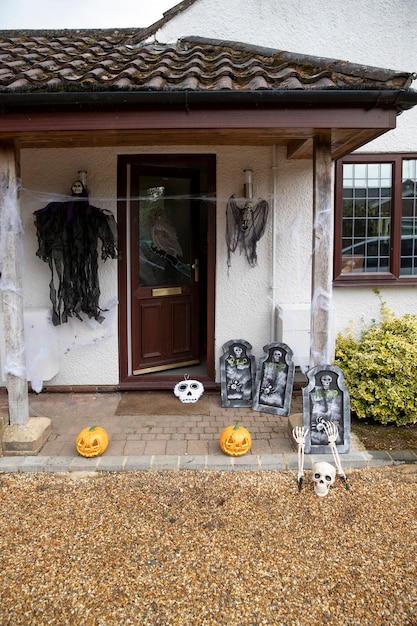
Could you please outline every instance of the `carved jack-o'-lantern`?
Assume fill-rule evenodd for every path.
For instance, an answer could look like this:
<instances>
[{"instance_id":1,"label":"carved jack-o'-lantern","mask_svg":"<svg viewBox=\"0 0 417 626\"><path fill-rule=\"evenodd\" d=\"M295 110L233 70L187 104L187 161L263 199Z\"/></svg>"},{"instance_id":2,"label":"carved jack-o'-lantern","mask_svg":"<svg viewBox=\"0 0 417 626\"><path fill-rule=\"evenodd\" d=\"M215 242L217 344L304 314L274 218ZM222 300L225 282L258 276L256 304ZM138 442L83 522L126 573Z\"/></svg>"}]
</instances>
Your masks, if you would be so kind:
<instances>
[{"instance_id":1,"label":"carved jack-o'-lantern","mask_svg":"<svg viewBox=\"0 0 417 626\"><path fill-rule=\"evenodd\" d=\"M81 431L77 438L76 443L77 450L80 455L87 457L93 457L101 455L107 448L109 441L107 432L102 427L96 426L92 426L86 428Z\"/></svg>"},{"instance_id":2,"label":"carved jack-o'-lantern","mask_svg":"<svg viewBox=\"0 0 417 626\"><path fill-rule=\"evenodd\" d=\"M251 448L252 442L250 433L246 428L242 426L240 422L235 422L237 424L226 427L222 432L220 438L220 446L223 452L230 456L241 456L247 453Z\"/></svg>"}]
</instances>

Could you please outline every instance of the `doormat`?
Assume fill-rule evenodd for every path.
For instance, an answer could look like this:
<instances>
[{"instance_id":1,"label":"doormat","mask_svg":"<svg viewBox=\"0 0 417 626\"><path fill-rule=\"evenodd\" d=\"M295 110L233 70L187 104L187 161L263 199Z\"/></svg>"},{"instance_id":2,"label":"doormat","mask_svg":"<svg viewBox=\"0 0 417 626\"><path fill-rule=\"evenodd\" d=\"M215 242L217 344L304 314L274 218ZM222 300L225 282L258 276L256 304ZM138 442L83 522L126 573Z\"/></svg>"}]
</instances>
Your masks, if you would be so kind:
<instances>
[{"instance_id":1,"label":"doormat","mask_svg":"<svg viewBox=\"0 0 417 626\"><path fill-rule=\"evenodd\" d=\"M115 413L117 415L210 415L210 400L208 396L202 396L196 403L183 403L171 392L162 392L151 391L147 392L123 392Z\"/></svg>"}]
</instances>

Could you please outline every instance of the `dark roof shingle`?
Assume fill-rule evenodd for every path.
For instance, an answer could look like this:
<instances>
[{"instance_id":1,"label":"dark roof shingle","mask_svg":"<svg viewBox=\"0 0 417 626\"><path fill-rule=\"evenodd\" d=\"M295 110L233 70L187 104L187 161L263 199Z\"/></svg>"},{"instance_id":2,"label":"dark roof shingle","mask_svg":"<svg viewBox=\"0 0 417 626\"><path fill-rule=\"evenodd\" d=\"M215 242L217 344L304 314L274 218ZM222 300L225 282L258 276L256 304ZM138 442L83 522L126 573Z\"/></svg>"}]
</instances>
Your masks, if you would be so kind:
<instances>
[{"instance_id":1,"label":"dark roof shingle","mask_svg":"<svg viewBox=\"0 0 417 626\"><path fill-rule=\"evenodd\" d=\"M411 74L349 63L343 61L307 56L240 43L190 37L184 38L173 44L138 42L138 29L114 30L34 31L0 31L0 93L24 92L107 91L114 90L137 91L222 91L357 89L408 89L413 78Z\"/></svg>"}]
</instances>

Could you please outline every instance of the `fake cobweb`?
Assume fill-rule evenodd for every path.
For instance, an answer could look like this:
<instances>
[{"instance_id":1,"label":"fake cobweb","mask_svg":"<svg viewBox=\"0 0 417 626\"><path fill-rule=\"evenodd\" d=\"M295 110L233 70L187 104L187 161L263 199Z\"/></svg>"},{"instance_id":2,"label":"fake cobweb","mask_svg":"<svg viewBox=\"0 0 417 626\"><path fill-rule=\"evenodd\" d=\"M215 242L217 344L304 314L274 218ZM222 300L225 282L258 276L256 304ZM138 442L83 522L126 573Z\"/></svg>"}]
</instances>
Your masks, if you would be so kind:
<instances>
[{"instance_id":1,"label":"fake cobweb","mask_svg":"<svg viewBox=\"0 0 417 626\"><path fill-rule=\"evenodd\" d=\"M117 308L117 298L109 296L105 303L99 305L100 291L98 279L100 265L108 258L117 258L117 239L116 224L110 211L102 211L91 205L87 198L76 204L74 197L35 193L20 189L21 204L25 206L25 224L21 220L17 195L18 189L7 181L2 184L2 204L0 214L0 266L1 270L0 287L3 307L21 308L16 299L23 299L22 283L8 263L8 247L12 235L16 249L16 256L20 270L24 267L23 237L25 229L30 233L35 219L31 208L37 208L46 200L46 211L41 209L42 217L49 212L51 217L49 228L43 229L42 238L37 238L39 257L47 262L51 271L50 289L51 303L49 314L45 315L45 308L25 311L29 316L25 321L24 349L13 348L16 344L10 341L2 356L4 378L9 374L30 381L34 392L40 392L45 378L41 375L48 371L57 373L59 367L54 368L54 363L58 363L60 358L78 345L91 345L113 335ZM68 256L66 260L71 271L75 268L78 285L68 281L68 271L65 277L67 293L76 292L77 298L72 308L63 304L64 260L65 247L73 250L75 261ZM84 225L77 220L76 229L66 228L70 211L72 218L84 210L89 219ZM86 254L80 253L80 241L84 246L90 244ZM74 240L64 241L70 229ZM87 277L84 284L80 282L83 274ZM38 235L42 227L38 225Z\"/></svg>"},{"instance_id":2,"label":"fake cobweb","mask_svg":"<svg viewBox=\"0 0 417 626\"><path fill-rule=\"evenodd\" d=\"M62 321L61 312L52 306L44 332L39 337L39 348L34 351L26 344L24 358L18 353L7 354L3 360L4 374L10 374L31 380L32 388L37 392L41 391L44 380L36 374L40 371L39 363L49 358L60 358L78 345L91 345L113 335L115 331L115 317L117 313L117 298L106 293L106 300L100 303L96 296L97 306L85 314L77 309L64 313L65 324L55 326L57 318ZM3 269L0 284L1 292L14 291L19 298L23 298L20 285L15 285L4 270L8 264L4 262L6 253L3 234L9 229L15 234L22 268L24 263L22 242L24 229L33 231L32 238L36 239L36 230L34 226L34 213L52 205L66 204L66 211L74 198L68 195L52 194L22 189L20 195L25 217L22 225L16 197L16 189L8 189L4 194L4 203L0 215L0 262ZM297 217L292 224L287 224L284 243L281 233L273 232L277 247L291 247L296 255L300 245L300 225ZM314 325L314 314L318 311L332 312L332 294L318 287L311 297L312 322ZM112 245L98 237L93 248L98 257L98 275L100 275L105 258L116 258L115 247L109 252ZM296 263L294 280L300 283L304 282L304 275L311 274L312 255L303 266ZM229 198L221 198L210 195L187 197L207 204L216 203L225 209ZM320 245L328 245L327 216L318 216L318 227L323 226L323 236ZM306 371L309 366L300 356L303 352L302 346L293 344L291 347L300 364L302 371ZM60 291L59 272L51 275L50 292L55 291L57 299ZM152 270L159 270L163 267L160 259L141 258L142 262L149 265ZM315 362L328 362L328 355L314 353ZM277 298L270 296L271 306L275 306L280 294L279 286L271 288L276 290ZM230 255L234 252L227 237L225 242L230 264ZM115 198L110 200L95 200L95 204L115 204ZM264 202L274 207L274 196L269 196ZM174 250L165 253L177 262ZM38 257L42 258L41 246L38 246ZM244 198L236 198L236 202L243 202ZM263 222L261 230L263 235L265 226ZM84 328L80 334L81 322ZM55 264L52 269L58 269ZM319 223L323 217L323 224ZM164 196L165 201L170 199Z\"/></svg>"}]
</instances>

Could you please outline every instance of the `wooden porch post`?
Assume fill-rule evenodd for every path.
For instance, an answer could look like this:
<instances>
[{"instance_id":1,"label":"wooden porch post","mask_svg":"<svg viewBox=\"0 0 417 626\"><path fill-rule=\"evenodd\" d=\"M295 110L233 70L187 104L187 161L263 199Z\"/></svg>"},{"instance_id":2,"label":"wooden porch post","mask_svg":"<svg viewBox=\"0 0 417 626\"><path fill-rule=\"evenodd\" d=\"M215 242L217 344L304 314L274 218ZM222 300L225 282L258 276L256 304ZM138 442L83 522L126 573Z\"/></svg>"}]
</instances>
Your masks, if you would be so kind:
<instances>
[{"instance_id":1,"label":"wooden porch post","mask_svg":"<svg viewBox=\"0 0 417 626\"><path fill-rule=\"evenodd\" d=\"M332 269L333 247L333 219L332 196L332 167L330 134L325 133L317 135L314 139L313 160L313 233L312 268L311 336L310 355L310 367L328 364L331 357L332 351L330 332L330 324L332 301Z\"/></svg>"},{"instance_id":2,"label":"wooden porch post","mask_svg":"<svg viewBox=\"0 0 417 626\"><path fill-rule=\"evenodd\" d=\"M4 326L5 348L5 364L7 375L7 383L10 425L26 425L29 420L29 409L24 342L24 327L22 281L23 235L20 213L20 207L18 193L18 152L13 142L0 142L0 222L2 247L1 254L1 290Z\"/></svg>"}]
</instances>

